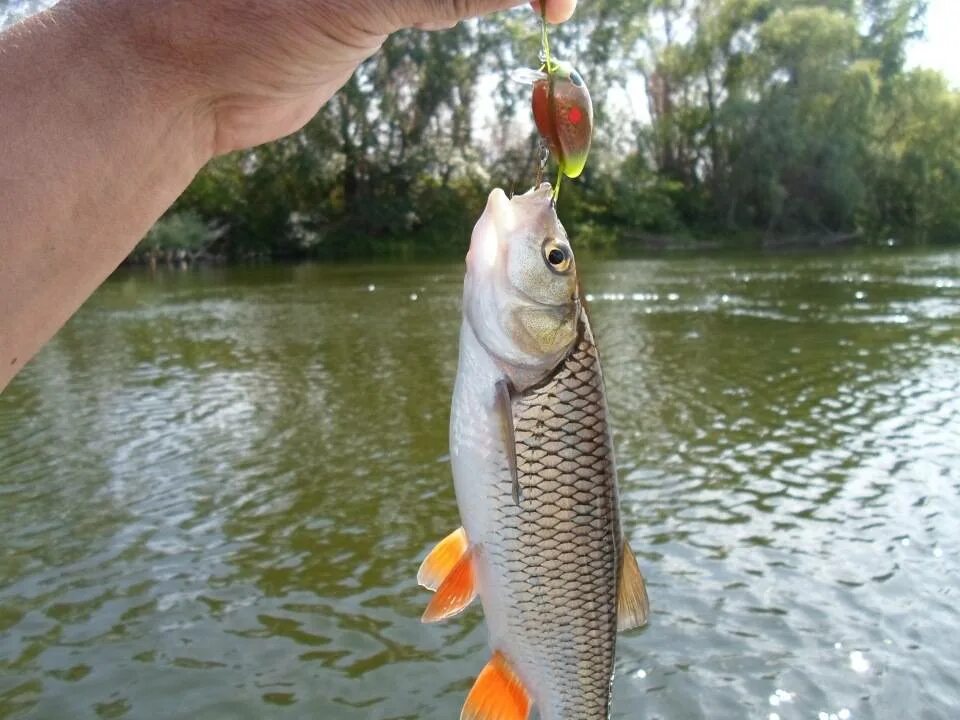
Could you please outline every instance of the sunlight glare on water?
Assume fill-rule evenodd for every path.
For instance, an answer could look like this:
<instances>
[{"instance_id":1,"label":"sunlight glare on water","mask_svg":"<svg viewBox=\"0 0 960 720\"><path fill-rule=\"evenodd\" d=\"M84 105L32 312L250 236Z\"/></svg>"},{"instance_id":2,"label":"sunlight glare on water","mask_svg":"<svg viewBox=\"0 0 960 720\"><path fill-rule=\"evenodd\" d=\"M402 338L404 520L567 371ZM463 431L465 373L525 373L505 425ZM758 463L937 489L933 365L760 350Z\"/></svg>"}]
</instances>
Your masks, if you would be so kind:
<instances>
[{"instance_id":1,"label":"sunlight glare on water","mask_svg":"<svg viewBox=\"0 0 960 720\"><path fill-rule=\"evenodd\" d=\"M117 273L0 397L0 633L0 718L453 718L488 653L480 609L438 626L418 623L427 596L414 582L419 559L458 522L446 454L448 409L455 368L462 265L307 266ZM953 252L788 257L582 261L613 414L625 526L647 577L653 610L650 627L621 637L613 717L805 719L952 718L960 704L960 655L956 648L960 497L960 254Z\"/></svg>"}]
</instances>

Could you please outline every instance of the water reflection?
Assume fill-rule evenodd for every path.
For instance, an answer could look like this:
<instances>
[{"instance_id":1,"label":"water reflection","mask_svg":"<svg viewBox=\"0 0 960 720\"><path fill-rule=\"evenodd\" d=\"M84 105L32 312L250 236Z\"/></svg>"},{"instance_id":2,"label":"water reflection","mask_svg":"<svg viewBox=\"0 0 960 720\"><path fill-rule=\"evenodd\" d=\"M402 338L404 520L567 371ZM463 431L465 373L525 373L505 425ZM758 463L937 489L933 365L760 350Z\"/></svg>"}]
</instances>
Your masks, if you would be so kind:
<instances>
[{"instance_id":1,"label":"water reflection","mask_svg":"<svg viewBox=\"0 0 960 720\"><path fill-rule=\"evenodd\" d=\"M486 654L481 614L474 609L457 621L425 629L417 622L425 600L413 580L417 560L458 521L445 456L449 393L455 368L461 267L455 266L261 268L122 275L106 285L0 399L0 528L6 541L0 562L0 715L25 717L378 718L454 717ZM614 418L627 528L648 576L655 613L651 627L622 640L614 717L704 718L709 717L950 717L960 662L945 632L959 620L952 601L960 545L955 523L960 485L960 285L956 253L833 257L583 262Z\"/></svg>"}]
</instances>

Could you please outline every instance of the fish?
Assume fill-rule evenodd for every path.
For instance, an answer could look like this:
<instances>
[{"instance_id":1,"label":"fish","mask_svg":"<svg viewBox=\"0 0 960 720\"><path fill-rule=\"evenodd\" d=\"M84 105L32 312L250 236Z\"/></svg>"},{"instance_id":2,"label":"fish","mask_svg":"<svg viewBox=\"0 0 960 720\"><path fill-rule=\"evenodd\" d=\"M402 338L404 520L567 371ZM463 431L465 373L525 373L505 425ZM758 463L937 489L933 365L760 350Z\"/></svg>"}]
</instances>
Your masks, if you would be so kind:
<instances>
[{"instance_id":1,"label":"fish","mask_svg":"<svg viewBox=\"0 0 960 720\"><path fill-rule=\"evenodd\" d=\"M549 182L512 198L495 188L474 228L466 261L458 368L450 411L450 456L461 526L442 539L423 560L416 579L433 593L421 620L432 623L458 615L480 596L492 654L467 695L460 720L523 720L535 706L541 720L596 720L610 715L617 631L645 625L649 612L646 584L622 529L613 446L599 355L586 311L570 241L557 216Z\"/></svg>"}]
</instances>

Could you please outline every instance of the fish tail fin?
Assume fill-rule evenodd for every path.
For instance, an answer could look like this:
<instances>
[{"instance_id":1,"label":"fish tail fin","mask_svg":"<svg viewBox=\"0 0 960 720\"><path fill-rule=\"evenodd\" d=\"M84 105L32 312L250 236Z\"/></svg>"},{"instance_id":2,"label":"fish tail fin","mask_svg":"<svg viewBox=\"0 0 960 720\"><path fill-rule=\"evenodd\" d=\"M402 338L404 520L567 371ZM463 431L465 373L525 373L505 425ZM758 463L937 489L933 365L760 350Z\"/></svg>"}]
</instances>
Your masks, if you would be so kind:
<instances>
[{"instance_id":1,"label":"fish tail fin","mask_svg":"<svg viewBox=\"0 0 960 720\"><path fill-rule=\"evenodd\" d=\"M473 548L468 548L456 563L437 588L436 592L428 604L420 620L425 623L436 622L456 615L463 611L477 595L474 556L475 552Z\"/></svg>"},{"instance_id":2,"label":"fish tail fin","mask_svg":"<svg viewBox=\"0 0 960 720\"><path fill-rule=\"evenodd\" d=\"M448 535L436 545L422 562L417 574L417 580L418 584L432 591L436 590L468 550L468 542L466 534L463 528L459 527Z\"/></svg>"},{"instance_id":3,"label":"fish tail fin","mask_svg":"<svg viewBox=\"0 0 960 720\"><path fill-rule=\"evenodd\" d=\"M625 630L641 626L647 623L649 612L649 603L645 583L635 556L627 540L625 538L622 545L620 575L617 602L617 608L618 630Z\"/></svg>"},{"instance_id":4,"label":"fish tail fin","mask_svg":"<svg viewBox=\"0 0 960 720\"><path fill-rule=\"evenodd\" d=\"M465 702L461 715L459 720L527 720L532 705L532 701L529 693L504 656L500 651L496 651L478 676Z\"/></svg>"}]
</instances>

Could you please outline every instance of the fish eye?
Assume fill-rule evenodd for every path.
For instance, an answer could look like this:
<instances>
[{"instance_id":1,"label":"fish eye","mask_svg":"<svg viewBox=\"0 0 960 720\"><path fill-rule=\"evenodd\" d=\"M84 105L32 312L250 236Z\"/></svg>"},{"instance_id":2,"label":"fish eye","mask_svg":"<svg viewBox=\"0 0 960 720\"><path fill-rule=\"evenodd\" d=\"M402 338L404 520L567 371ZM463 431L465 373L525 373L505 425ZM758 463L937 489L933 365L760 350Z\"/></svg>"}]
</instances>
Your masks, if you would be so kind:
<instances>
[{"instance_id":1,"label":"fish eye","mask_svg":"<svg viewBox=\"0 0 960 720\"><path fill-rule=\"evenodd\" d=\"M547 238L543 244L543 256L550 270L557 273L564 273L569 270L572 262L572 255L569 247L553 238Z\"/></svg>"}]
</instances>

